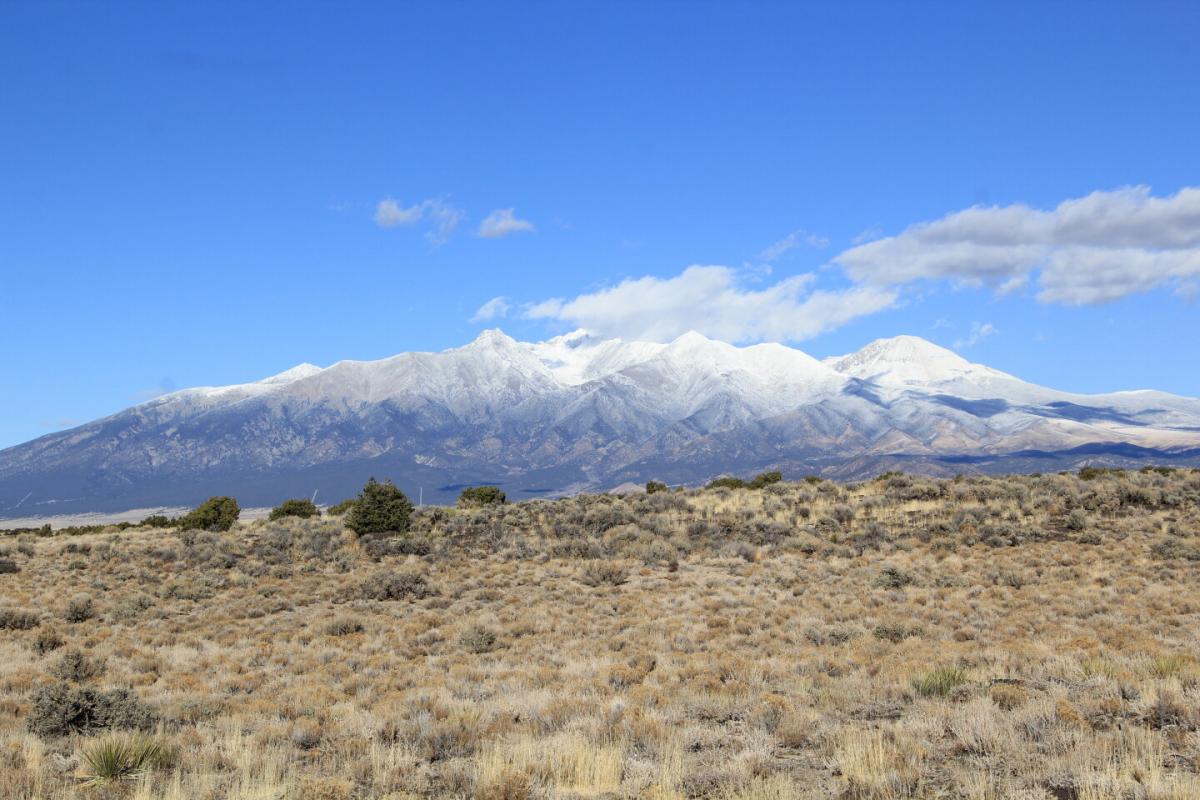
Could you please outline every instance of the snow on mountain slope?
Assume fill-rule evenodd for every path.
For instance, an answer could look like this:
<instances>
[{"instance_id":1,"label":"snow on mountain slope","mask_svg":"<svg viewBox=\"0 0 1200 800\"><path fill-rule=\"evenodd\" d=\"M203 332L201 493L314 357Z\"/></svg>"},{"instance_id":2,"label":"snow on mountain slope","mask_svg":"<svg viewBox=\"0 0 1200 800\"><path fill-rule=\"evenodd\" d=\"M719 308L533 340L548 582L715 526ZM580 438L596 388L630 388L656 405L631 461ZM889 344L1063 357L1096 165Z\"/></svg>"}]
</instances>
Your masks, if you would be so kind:
<instances>
[{"instance_id":1,"label":"snow on mountain slope","mask_svg":"<svg viewBox=\"0 0 1200 800\"><path fill-rule=\"evenodd\" d=\"M1028 409L1037 409L1036 413L1058 417L1064 421L1087 422L1109 432L1116 439L1131 436L1141 440L1141 433L1130 431L1127 426L1142 424L1187 428L1196 425L1200 415L1200 400L1151 390L1121 391L1090 395L1059 390L1030 383L1002 371L968 361L957 354L918 337L903 335L874 341L855 353L826 359L824 363L839 372L869 382L891 400L903 394L941 395L965 401L1003 401L1012 406Z\"/></svg>"},{"instance_id":2,"label":"snow on mountain slope","mask_svg":"<svg viewBox=\"0 0 1200 800\"><path fill-rule=\"evenodd\" d=\"M841 475L857 474L897 456L957 472L973 459L985 459L992 469L1033 463L1021 452L1038 452L1037 469L1094 456L1069 453L1118 453L1111 458L1194 458L1200 464L1200 400L1144 391L1085 396L1036 386L910 335L878 340L850 355L818 361L799 349L774 343L739 347L690 332L668 343L608 341L581 330L538 343L518 342L496 329L463 346L435 353L411 352L373 361L342 361L324 368L305 363L255 383L181 390L87 424L0 451L0 516L22 499L81 510L193 502L198 494L234 491L245 501L277 502L281 492L346 496L370 473L421 486L431 498L447 499L462 482L528 482L529 491L555 492L663 477L682 482L701 480L724 471L788 467Z\"/></svg>"},{"instance_id":3,"label":"snow on mountain slope","mask_svg":"<svg viewBox=\"0 0 1200 800\"><path fill-rule=\"evenodd\" d=\"M757 418L779 414L803 404L841 392L847 379L800 350L776 344L763 344L740 348L690 332L676 339L651 358L619 371L646 391L659 395L663 408L669 409L680 418L688 417L713 404L731 403L727 417Z\"/></svg>"},{"instance_id":4,"label":"snow on mountain slope","mask_svg":"<svg viewBox=\"0 0 1200 800\"><path fill-rule=\"evenodd\" d=\"M664 348L663 344L647 342L626 342L619 339L601 339L581 329L540 343L527 343L522 345L537 357L554 375L559 381L567 385L577 385L605 377L626 367L650 359Z\"/></svg>"},{"instance_id":5,"label":"snow on mountain slope","mask_svg":"<svg viewBox=\"0 0 1200 800\"><path fill-rule=\"evenodd\" d=\"M637 414L679 421L701 414L708 428L771 417L805 405L823 402L846 402L845 395L865 389L893 404L899 397L928 398L971 418L990 419L989 429L1027 427L1040 415L1100 427L1119 439L1146 422L1184 429L1200 425L1200 401L1159 392L1138 391L1087 396L1032 385L1004 372L970 362L951 351L912 335L876 340L853 354L818 361L797 348L771 343L739 347L690 332L667 344L601 339L581 330L538 343L520 343L498 330L485 330L470 344L436 353L413 352L373 361L341 361L325 369L306 363L254 383L181 390L137 407L167 418L259 401L290 410L321 408L348 414L386 402L404 412L436 407L464 422L481 423L532 416L562 420L585 407L597 421L632 423ZM927 403L891 413L902 421L936 414ZM602 403L593 395L599 391L607 396Z\"/></svg>"},{"instance_id":6,"label":"snow on mountain slope","mask_svg":"<svg viewBox=\"0 0 1200 800\"><path fill-rule=\"evenodd\" d=\"M159 396L143 405L158 406L181 400L199 401L208 403L217 402L233 402L250 397L266 395L294 382L320 373L323 369L311 364L303 363L285 371L251 383L212 387L197 387L180 390Z\"/></svg>"}]
</instances>

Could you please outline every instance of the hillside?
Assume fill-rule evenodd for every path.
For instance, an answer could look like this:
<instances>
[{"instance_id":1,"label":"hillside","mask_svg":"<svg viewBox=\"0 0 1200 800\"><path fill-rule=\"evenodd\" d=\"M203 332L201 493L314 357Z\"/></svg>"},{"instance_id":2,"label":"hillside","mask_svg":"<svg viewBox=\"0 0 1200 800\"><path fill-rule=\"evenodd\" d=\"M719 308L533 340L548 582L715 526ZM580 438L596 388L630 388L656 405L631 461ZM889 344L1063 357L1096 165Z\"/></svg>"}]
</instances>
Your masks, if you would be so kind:
<instances>
[{"instance_id":1,"label":"hillside","mask_svg":"<svg viewBox=\"0 0 1200 800\"><path fill-rule=\"evenodd\" d=\"M856 485L814 480L749 489L582 496L474 509L420 508L407 535L358 538L336 517L240 523L227 533L142 529L0 540L0 765L7 797L21 800L96 797L338 800L551 797L893 800L897 798L1196 798L1200 792L1200 470L934 480L894 474ZM140 778L99 782L89 756L140 727L155 748Z\"/></svg>"}]
</instances>

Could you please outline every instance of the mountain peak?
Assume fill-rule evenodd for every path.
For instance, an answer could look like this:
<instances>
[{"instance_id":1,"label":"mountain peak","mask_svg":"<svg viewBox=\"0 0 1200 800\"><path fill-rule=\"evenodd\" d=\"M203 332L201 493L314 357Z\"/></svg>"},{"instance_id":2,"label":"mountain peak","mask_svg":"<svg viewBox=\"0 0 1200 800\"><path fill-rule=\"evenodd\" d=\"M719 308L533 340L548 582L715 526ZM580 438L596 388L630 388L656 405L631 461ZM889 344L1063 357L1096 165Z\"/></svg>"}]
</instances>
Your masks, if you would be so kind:
<instances>
[{"instance_id":1,"label":"mountain peak","mask_svg":"<svg viewBox=\"0 0 1200 800\"><path fill-rule=\"evenodd\" d=\"M862 349L868 349L873 348L891 351L920 351L932 353L944 353L955 355L952 351L922 337L909 334L902 334L891 337L883 337L872 341Z\"/></svg>"},{"instance_id":2,"label":"mountain peak","mask_svg":"<svg viewBox=\"0 0 1200 800\"><path fill-rule=\"evenodd\" d=\"M259 381L262 384L278 384L287 383L309 377L323 371L323 368L317 366L310 363L305 362L282 372Z\"/></svg>"},{"instance_id":3,"label":"mountain peak","mask_svg":"<svg viewBox=\"0 0 1200 800\"><path fill-rule=\"evenodd\" d=\"M668 352L680 354L725 353L737 351L741 349L724 341L710 338L695 330L690 330L673 339L665 348Z\"/></svg>"},{"instance_id":4,"label":"mountain peak","mask_svg":"<svg viewBox=\"0 0 1200 800\"><path fill-rule=\"evenodd\" d=\"M713 341L713 340L701 333L693 329L686 332L678 336L672 343L705 343Z\"/></svg>"},{"instance_id":5,"label":"mountain peak","mask_svg":"<svg viewBox=\"0 0 1200 800\"><path fill-rule=\"evenodd\" d=\"M497 328L490 328L480 332L476 338L463 349L470 348L479 348L483 347L494 348L506 348L516 346L517 344L516 340L506 334L501 330Z\"/></svg>"},{"instance_id":6,"label":"mountain peak","mask_svg":"<svg viewBox=\"0 0 1200 800\"><path fill-rule=\"evenodd\" d=\"M856 352L845 356L827 359L826 363L834 369L849 376L872 381L884 386L903 387L918 385L931 386L953 383L985 384L996 380L1017 381L1013 376L969 361L953 351L917 336L900 335L894 337L877 339Z\"/></svg>"},{"instance_id":7,"label":"mountain peak","mask_svg":"<svg viewBox=\"0 0 1200 800\"><path fill-rule=\"evenodd\" d=\"M847 358L857 358L863 361L869 360L880 361L939 361L970 365L968 361L953 351L915 335L900 335L892 337L876 339Z\"/></svg>"}]
</instances>

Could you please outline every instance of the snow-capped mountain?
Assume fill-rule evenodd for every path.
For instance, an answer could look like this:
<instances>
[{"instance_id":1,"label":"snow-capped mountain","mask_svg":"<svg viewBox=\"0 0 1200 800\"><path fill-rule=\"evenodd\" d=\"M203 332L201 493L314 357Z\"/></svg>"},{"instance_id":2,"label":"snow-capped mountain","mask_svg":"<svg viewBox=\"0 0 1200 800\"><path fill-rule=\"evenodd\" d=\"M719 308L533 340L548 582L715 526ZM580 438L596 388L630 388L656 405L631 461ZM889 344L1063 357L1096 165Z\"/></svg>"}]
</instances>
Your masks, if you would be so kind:
<instances>
[{"instance_id":1,"label":"snow-capped mountain","mask_svg":"<svg viewBox=\"0 0 1200 800\"><path fill-rule=\"evenodd\" d=\"M85 425L0 451L0 517L192 503L213 493L232 493L247 504L265 504L318 491L318 500L336 501L350 495L372 474L436 501L451 499L463 484L499 483L515 498L608 488L630 481L700 482L721 473L781 469L786 473L858 477L891 468L937 473L1069 468L1085 463L1200 463L1200 400L1147 391L1082 395L1036 386L910 335L878 340L852 354L820 361L797 349L773 343L738 347L690 332L667 344L598 338L582 331L532 344L491 329L466 346L435 353L406 353L376 361L343 361L324 368L305 363L255 383L181 390Z\"/></svg>"},{"instance_id":2,"label":"snow-capped mountain","mask_svg":"<svg viewBox=\"0 0 1200 800\"><path fill-rule=\"evenodd\" d=\"M827 359L823 362L842 374L875 383L887 393L912 389L925 392L940 391L961 395L995 396L998 392L1008 396L1024 387L1038 389L1006 373L968 361L957 354L918 337L905 335L875 341L858 351L849 355Z\"/></svg>"}]
</instances>

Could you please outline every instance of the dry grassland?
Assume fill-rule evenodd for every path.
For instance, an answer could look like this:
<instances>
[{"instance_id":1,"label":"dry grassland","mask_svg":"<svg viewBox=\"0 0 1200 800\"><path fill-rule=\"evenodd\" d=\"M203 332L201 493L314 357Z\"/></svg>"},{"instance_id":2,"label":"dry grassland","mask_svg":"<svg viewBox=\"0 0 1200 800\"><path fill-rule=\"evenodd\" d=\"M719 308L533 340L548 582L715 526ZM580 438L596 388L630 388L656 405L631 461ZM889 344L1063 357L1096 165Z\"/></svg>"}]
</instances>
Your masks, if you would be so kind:
<instances>
[{"instance_id":1,"label":"dry grassland","mask_svg":"<svg viewBox=\"0 0 1200 800\"><path fill-rule=\"evenodd\" d=\"M784 483L757 490L715 490L531 502L476 510L420 509L406 537L360 541L335 518L242 523L226 534L137 529L81 536L0 538L0 796L17 800L108 797L184 800L349 800L353 798L730 798L1194 800L1200 792L1200 471L934 480L895 475L862 484Z\"/></svg>"}]
</instances>

